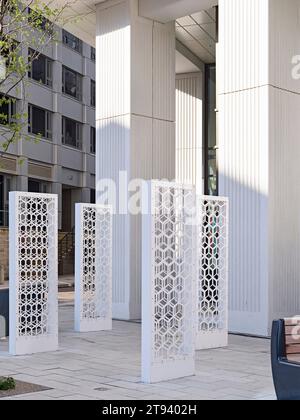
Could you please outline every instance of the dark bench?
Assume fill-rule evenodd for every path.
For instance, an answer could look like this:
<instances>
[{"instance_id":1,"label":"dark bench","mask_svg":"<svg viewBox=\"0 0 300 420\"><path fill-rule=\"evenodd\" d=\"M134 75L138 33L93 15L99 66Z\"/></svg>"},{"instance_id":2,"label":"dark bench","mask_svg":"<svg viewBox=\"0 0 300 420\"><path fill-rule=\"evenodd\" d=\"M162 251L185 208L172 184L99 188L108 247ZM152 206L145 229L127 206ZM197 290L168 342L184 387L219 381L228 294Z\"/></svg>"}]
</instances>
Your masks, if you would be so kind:
<instances>
[{"instance_id":1,"label":"dark bench","mask_svg":"<svg viewBox=\"0 0 300 420\"><path fill-rule=\"evenodd\" d=\"M300 400L300 317L296 317L294 318L275 321L274 320L272 328L271 349L272 370L275 389L278 400Z\"/></svg>"}]
</instances>

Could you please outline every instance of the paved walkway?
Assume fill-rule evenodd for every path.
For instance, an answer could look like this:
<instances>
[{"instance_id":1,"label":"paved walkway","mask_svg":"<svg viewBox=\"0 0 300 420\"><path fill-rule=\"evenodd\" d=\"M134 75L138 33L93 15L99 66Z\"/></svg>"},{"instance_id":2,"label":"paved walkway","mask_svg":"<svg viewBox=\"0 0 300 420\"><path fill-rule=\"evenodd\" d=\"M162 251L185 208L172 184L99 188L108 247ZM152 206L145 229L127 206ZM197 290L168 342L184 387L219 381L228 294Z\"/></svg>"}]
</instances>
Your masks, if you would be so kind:
<instances>
[{"instance_id":1,"label":"paved walkway","mask_svg":"<svg viewBox=\"0 0 300 420\"><path fill-rule=\"evenodd\" d=\"M275 399L270 369L269 340L230 336L230 348L197 352L197 373L194 377L176 380L153 385L148 385L140 383L140 324L115 321L113 332L79 334L73 332L73 307L69 300L73 298L72 293L61 293L60 298L60 351L23 357L11 357L0 353L0 376L9 375L20 380L46 386L53 389L44 392L15 397L10 399L100 399L105 400L116 399L121 400L144 399L211 399ZM4 351L8 344L2 341L0 348Z\"/></svg>"}]
</instances>

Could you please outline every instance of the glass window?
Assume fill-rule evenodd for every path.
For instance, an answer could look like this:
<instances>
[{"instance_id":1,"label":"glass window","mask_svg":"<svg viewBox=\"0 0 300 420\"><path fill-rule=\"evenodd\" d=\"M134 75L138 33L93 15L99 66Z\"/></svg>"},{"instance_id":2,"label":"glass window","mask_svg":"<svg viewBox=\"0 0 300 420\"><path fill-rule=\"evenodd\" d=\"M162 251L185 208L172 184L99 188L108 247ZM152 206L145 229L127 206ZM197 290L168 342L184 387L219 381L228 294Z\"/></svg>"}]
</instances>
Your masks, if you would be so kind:
<instances>
[{"instance_id":1,"label":"glass window","mask_svg":"<svg viewBox=\"0 0 300 420\"><path fill-rule=\"evenodd\" d=\"M32 27L34 27L34 28L42 31L46 31L49 35L52 35L54 31L54 26L52 22L43 16L41 14L39 10L28 7L28 20Z\"/></svg>"},{"instance_id":2,"label":"glass window","mask_svg":"<svg viewBox=\"0 0 300 420\"><path fill-rule=\"evenodd\" d=\"M38 82L51 87L52 85L52 61L45 56L36 52L36 51L30 49L29 52L30 68L28 72L28 77L29 77Z\"/></svg>"},{"instance_id":3,"label":"glass window","mask_svg":"<svg viewBox=\"0 0 300 420\"><path fill-rule=\"evenodd\" d=\"M65 30L63 30L63 43L70 48L80 53L82 52L82 41L78 38L72 34Z\"/></svg>"},{"instance_id":4,"label":"glass window","mask_svg":"<svg viewBox=\"0 0 300 420\"><path fill-rule=\"evenodd\" d=\"M29 179L28 182L28 192L35 193L40 193L44 194L49 193L50 188L51 184L44 182L38 181L40 180Z\"/></svg>"},{"instance_id":5,"label":"glass window","mask_svg":"<svg viewBox=\"0 0 300 420\"><path fill-rule=\"evenodd\" d=\"M13 123L14 122L14 118L16 114L16 100L13 98L7 96L1 95L0 96L0 124L4 125L8 125Z\"/></svg>"},{"instance_id":6,"label":"glass window","mask_svg":"<svg viewBox=\"0 0 300 420\"><path fill-rule=\"evenodd\" d=\"M96 86L95 81L92 80L91 83L91 106L95 107L96 105Z\"/></svg>"},{"instance_id":7,"label":"glass window","mask_svg":"<svg viewBox=\"0 0 300 420\"><path fill-rule=\"evenodd\" d=\"M38 181L32 180L28 180L28 192L33 193L40 193L40 182Z\"/></svg>"},{"instance_id":8,"label":"glass window","mask_svg":"<svg viewBox=\"0 0 300 420\"><path fill-rule=\"evenodd\" d=\"M12 61L16 58L17 55L19 55L20 51L19 47L20 43L16 40L5 37L2 38L3 46L1 49L1 57L5 62L6 69L10 71L14 70L14 65ZM12 64L12 68L10 68L11 66Z\"/></svg>"},{"instance_id":9,"label":"glass window","mask_svg":"<svg viewBox=\"0 0 300 420\"><path fill-rule=\"evenodd\" d=\"M90 203L92 204L96 204L96 193L95 189L91 189L90 192Z\"/></svg>"},{"instance_id":10,"label":"glass window","mask_svg":"<svg viewBox=\"0 0 300 420\"><path fill-rule=\"evenodd\" d=\"M95 127L91 127L90 144L90 152L93 154L97 153L96 152L96 131Z\"/></svg>"},{"instance_id":11,"label":"glass window","mask_svg":"<svg viewBox=\"0 0 300 420\"><path fill-rule=\"evenodd\" d=\"M218 195L218 177L217 154L217 136L216 129L217 125L216 114L216 65L208 65L206 68L206 119L205 158L205 171L206 177L205 193L209 195Z\"/></svg>"},{"instance_id":12,"label":"glass window","mask_svg":"<svg viewBox=\"0 0 300 420\"><path fill-rule=\"evenodd\" d=\"M91 47L91 60L94 61L96 60L96 49L93 47Z\"/></svg>"},{"instance_id":13,"label":"glass window","mask_svg":"<svg viewBox=\"0 0 300 420\"><path fill-rule=\"evenodd\" d=\"M63 67L63 84L62 89L63 93L64 93L73 97L80 101L82 100L82 76L78 73L64 66Z\"/></svg>"},{"instance_id":14,"label":"glass window","mask_svg":"<svg viewBox=\"0 0 300 420\"><path fill-rule=\"evenodd\" d=\"M82 149L82 124L80 123L65 117L63 117L62 120L62 143L69 146L79 149Z\"/></svg>"},{"instance_id":15,"label":"glass window","mask_svg":"<svg viewBox=\"0 0 300 420\"><path fill-rule=\"evenodd\" d=\"M52 137L52 114L51 112L35 106L30 104L28 107L28 131L30 134L43 136L42 137L50 140Z\"/></svg>"},{"instance_id":16,"label":"glass window","mask_svg":"<svg viewBox=\"0 0 300 420\"><path fill-rule=\"evenodd\" d=\"M7 176L3 175L0 174L0 227L6 227L8 226L9 204L9 193L11 189L11 178Z\"/></svg>"}]
</instances>

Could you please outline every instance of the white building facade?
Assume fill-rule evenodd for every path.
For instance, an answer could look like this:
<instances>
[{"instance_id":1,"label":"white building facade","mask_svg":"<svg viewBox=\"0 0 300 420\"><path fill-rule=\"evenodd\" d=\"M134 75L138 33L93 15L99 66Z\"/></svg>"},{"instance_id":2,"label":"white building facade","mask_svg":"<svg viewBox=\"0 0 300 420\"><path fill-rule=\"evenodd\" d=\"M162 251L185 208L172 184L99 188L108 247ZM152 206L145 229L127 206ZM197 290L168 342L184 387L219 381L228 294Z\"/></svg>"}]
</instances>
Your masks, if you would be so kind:
<instances>
[{"instance_id":1,"label":"white building facade","mask_svg":"<svg viewBox=\"0 0 300 420\"><path fill-rule=\"evenodd\" d=\"M228 197L230 204L230 261L229 273L230 331L260 335L269 335L272 318L295 315L300 309L300 218L299 171L300 144L297 137L300 121L297 114L300 110L300 83L293 74L294 57L300 54L300 0L135 0L85 0L72 4L72 14L84 16L79 22L66 28L96 47L96 82L97 90L96 123L97 131L96 180L98 184L98 200L101 200L99 183L104 179L115 180L121 193L128 185L119 183L120 172L127 172L127 183L134 178L176 180L195 184L199 190ZM141 275L141 217L120 212L114 217L113 282L113 314L116 318L135 319L140 317ZM175 66L176 60L183 68L176 77ZM215 83L216 94L210 93ZM65 0L57 0L60 5Z\"/></svg>"}]
</instances>

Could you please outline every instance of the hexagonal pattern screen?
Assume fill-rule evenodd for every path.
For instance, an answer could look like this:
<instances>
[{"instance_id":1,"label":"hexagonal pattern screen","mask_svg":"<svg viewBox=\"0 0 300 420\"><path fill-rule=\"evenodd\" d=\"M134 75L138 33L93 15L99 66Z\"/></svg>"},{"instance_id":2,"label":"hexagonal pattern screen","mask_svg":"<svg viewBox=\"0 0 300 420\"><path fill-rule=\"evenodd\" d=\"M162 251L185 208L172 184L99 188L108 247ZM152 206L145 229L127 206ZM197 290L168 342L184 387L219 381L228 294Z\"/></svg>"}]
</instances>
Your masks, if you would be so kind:
<instances>
[{"instance_id":1,"label":"hexagonal pattern screen","mask_svg":"<svg viewBox=\"0 0 300 420\"><path fill-rule=\"evenodd\" d=\"M194 291L195 269L195 227L189 224L189 213L195 206L194 188L184 187L176 184L152 182L150 195L152 215L146 216L143 234L143 241L150 241L151 247L145 245L144 256L148 255L148 264L143 265L143 315L143 367L143 377L145 382L153 382L170 379L176 377L192 375L194 371L194 352L193 329L195 317L194 305L196 301ZM146 337L148 333L151 337L151 341Z\"/></svg>"},{"instance_id":2,"label":"hexagonal pattern screen","mask_svg":"<svg viewBox=\"0 0 300 420\"><path fill-rule=\"evenodd\" d=\"M11 193L10 198L10 352L14 354L24 354L42 351L53 350L57 348L57 259L57 197L53 195L22 193Z\"/></svg>"},{"instance_id":3,"label":"hexagonal pattern screen","mask_svg":"<svg viewBox=\"0 0 300 420\"><path fill-rule=\"evenodd\" d=\"M76 255L75 292L76 296L75 301L75 329L78 331L89 331L106 330L112 328L112 263L111 259L112 249L112 220L111 207L98 205L84 204L76 204Z\"/></svg>"},{"instance_id":4,"label":"hexagonal pattern screen","mask_svg":"<svg viewBox=\"0 0 300 420\"><path fill-rule=\"evenodd\" d=\"M198 296L198 327L197 348L199 349L223 346L227 343L227 315L228 261L228 200L225 198L209 197L197 197L199 217L198 243L199 249Z\"/></svg>"}]
</instances>

